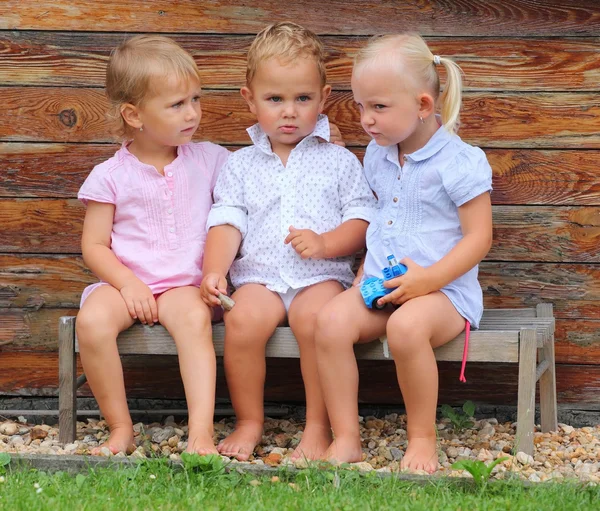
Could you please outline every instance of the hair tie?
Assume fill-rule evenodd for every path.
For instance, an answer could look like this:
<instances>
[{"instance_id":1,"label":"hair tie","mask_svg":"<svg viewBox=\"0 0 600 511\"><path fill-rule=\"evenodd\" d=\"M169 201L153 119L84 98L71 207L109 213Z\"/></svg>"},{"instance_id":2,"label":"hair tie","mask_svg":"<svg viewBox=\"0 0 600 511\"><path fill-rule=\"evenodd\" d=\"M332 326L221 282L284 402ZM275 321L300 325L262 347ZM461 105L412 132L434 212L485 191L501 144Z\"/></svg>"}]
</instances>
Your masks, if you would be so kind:
<instances>
[{"instance_id":1,"label":"hair tie","mask_svg":"<svg viewBox=\"0 0 600 511\"><path fill-rule=\"evenodd\" d=\"M436 65L440 65L441 61L440 56L438 55L434 55L433 58L433 63Z\"/></svg>"}]
</instances>

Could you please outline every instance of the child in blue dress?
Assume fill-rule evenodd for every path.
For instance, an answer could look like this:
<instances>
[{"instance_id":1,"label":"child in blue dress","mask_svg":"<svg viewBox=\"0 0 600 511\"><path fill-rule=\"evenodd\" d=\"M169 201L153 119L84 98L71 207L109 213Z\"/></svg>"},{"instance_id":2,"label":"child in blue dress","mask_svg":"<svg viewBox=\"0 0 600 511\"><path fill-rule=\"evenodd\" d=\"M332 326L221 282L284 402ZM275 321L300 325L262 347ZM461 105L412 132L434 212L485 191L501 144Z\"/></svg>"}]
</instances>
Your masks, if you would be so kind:
<instances>
[{"instance_id":1,"label":"child in blue dress","mask_svg":"<svg viewBox=\"0 0 600 511\"><path fill-rule=\"evenodd\" d=\"M360 51L356 58L352 78L352 90L361 115L361 125L372 138L364 159L366 177L379 200L378 215L368 228L363 277L380 277L389 255L394 254L409 270L385 285L393 290L378 301L383 310L367 309L356 286L335 297L324 307L317 319L316 341L319 376L335 439L324 458L341 462L361 461L362 453L357 416L358 372L352 344L372 341L386 333L407 412L408 447L400 467L434 472L438 468L435 420L438 386L438 373L433 349L450 341L463 331L467 322L477 328L483 312L482 292L477 279L478 264L489 251L492 239L491 170L483 150L464 143L455 133L458 124L461 99L461 69L449 59L433 55L421 37L413 33L376 38ZM439 65L444 66L448 78L444 92L440 95Z\"/></svg>"}]
</instances>

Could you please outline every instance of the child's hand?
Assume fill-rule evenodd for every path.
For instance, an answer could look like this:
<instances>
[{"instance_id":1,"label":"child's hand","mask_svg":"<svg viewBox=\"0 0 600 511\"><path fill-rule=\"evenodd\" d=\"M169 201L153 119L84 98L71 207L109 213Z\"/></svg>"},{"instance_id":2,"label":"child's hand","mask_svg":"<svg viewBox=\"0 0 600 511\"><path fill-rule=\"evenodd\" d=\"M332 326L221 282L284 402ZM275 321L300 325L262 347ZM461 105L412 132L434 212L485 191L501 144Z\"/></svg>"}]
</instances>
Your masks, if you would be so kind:
<instances>
[{"instance_id":1,"label":"child's hand","mask_svg":"<svg viewBox=\"0 0 600 511\"><path fill-rule=\"evenodd\" d=\"M329 124L330 132L330 143L333 143L340 146L345 147L346 145L344 141L341 133L337 125L333 123L330 120Z\"/></svg>"},{"instance_id":2,"label":"child's hand","mask_svg":"<svg viewBox=\"0 0 600 511\"><path fill-rule=\"evenodd\" d=\"M124 300L130 314L133 319L139 319L141 323L151 325L158 322L158 314L156 301L152 292L148 286L138 278L133 278L126 282L120 290L120 293Z\"/></svg>"},{"instance_id":3,"label":"child's hand","mask_svg":"<svg viewBox=\"0 0 600 511\"><path fill-rule=\"evenodd\" d=\"M400 305L411 299L425 295L435 290L430 281L428 270L414 262L409 258L404 258L399 262L407 267L407 272L401 276L384 282L384 287L389 288L396 288L396 289L378 300L378 304L382 306L387 303L392 303L396 305Z\"/></svg>"},{"instance_id":4,"label":"child's hand","mask_svg":"<svg viewBox=\"0 0 600 511\"><path fill-rule=\"evenodd\" d=\"M218 295L221 293L227 296L227 285L226 276L215 272L205 275L200 286L201 298L208 306L213 307L221 305Z\"/></svg>"},{"instance_id":5,"label":"child's hand","mask_svg":"<svg viewBox=\"0 0 600 511\"><path fill-rule=\"evenodd\" d=\"M321 259L325 257L326 248L324 238L320 235L309 229L297 229L292 226L289 227L290 234L285 238L284 243L287 244L291 243L292 246L302 259L306 259L310 258L317 259Z\"/></svg>"}]
</instances>

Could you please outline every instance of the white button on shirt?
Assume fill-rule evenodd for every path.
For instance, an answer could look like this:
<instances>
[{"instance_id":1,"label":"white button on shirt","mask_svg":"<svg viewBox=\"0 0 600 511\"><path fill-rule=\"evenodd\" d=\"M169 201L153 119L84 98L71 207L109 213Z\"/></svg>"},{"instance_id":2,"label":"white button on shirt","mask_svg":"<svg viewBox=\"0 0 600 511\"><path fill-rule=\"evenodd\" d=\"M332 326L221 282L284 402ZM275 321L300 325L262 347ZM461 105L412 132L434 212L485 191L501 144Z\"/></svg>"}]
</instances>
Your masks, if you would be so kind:
<instances>
[{"instance_id":1,"label":"white button on shirt","mask_svg":"<svg viewBox=\"0 0 600 511\"><path fill-rule=\"evenodd\" d=\"M370 222L376 211L376 202L364 176L362 168L357 158L345 148L328 143L320 143L317 137L329 140L329 124L326 116L321 115L313 133L305 138L290 152L286 167L271 149L270 141L258 124L247 130L254 144L231 154L220 174L214 192L214 201L206 227L229 224L239 229L243 237L239 255L230 268L230 278L236 288L248 283L260 283L277 292L285 292L290 288L300 288L328 280L336 280L349 287L353 281L352 264L354 256L315 260L303 260L290 244L283 244L291 226L300 229L310 229L319 234L331 231L347 220L360 219Z\"/></svg>"}]
</instances>

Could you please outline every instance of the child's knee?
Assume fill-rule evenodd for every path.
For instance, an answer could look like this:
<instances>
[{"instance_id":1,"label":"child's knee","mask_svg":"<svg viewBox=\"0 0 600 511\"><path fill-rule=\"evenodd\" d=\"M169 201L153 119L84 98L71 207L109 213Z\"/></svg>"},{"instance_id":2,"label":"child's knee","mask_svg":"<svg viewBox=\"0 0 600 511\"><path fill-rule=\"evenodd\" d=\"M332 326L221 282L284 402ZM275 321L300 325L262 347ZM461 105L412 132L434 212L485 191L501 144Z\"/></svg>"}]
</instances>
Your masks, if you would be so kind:
<instances>
[{"instance_id":1,"label":"child's knee","mask_svg":"<svg viewBox=\"0 0 600 511\"><path fill-rule=\"evenodd\" d=\"M253 332L262 330L266 324L272 323L269 319L269 315L268 311L263 310L259 307L236 303L232 310L226 313L224 318L225 330L234 333L250 334Z\"/></svg>"},{"instance_id":2,"label":"child's knee","mask_svg":"<svg viewBox=\"0 0 600 511\"><path fill-rule=\"evenodd\" d=\"M327 349L331 346L334 341L343 337L342 333L348 329L351 324L351 318L347 311L335 306L328 305L318 313L316 320L315 336L316 344L322 348Z\"/></svg>"},{"instance_id":3,"label":"child's knee","mask_svg":"<svg viewBox=\"0 0 600 511\"><path fill-rule=\"evenodd\" d=\"M169 311L161 312L160 306L158 309L159 322L165 326L169 326L175 322L178 329L184 329L195 334L209 331L211 326L211 310L203 303L199 305L186 307L178 310L173 314L169 314Z\"/></svg>"},{"instance_id":4,"label":"child's knee","mask_svg":"<svg viewBox=\"0 0 600 511\"><path fill-rule=\"evenodd\" d=\"M79 312L76 319L76 331L79 343L82 345L93 344L96 339L104 339L109 335L117 336L118 330L117 326L108 311L101 308L87 308L83 307Z\"/></svg>"},{"instance_id":5,"label":"child's knee","mask_svg":"<svg viewBox=\"0 0 600 511\"><path fill-rule=\"evenodd\" d=\"M396 355L409 353L420 347L423 343L424 336L423 333L423 325L418 321L413 318L398 313L399 311L391 316L387 323L386 329L386 333L390 350Z\"/></svg>"}]
</instances>

